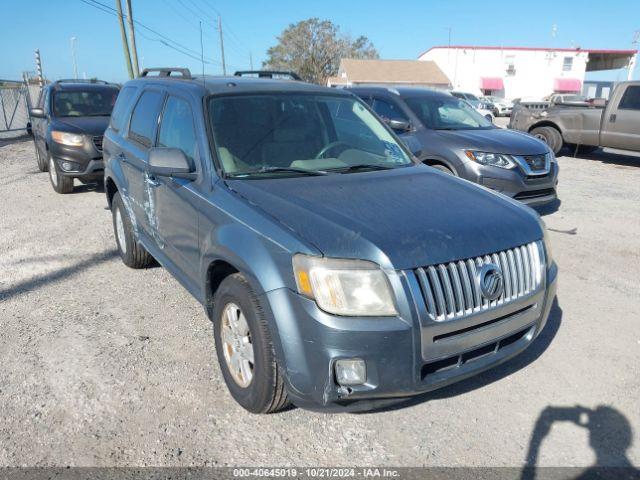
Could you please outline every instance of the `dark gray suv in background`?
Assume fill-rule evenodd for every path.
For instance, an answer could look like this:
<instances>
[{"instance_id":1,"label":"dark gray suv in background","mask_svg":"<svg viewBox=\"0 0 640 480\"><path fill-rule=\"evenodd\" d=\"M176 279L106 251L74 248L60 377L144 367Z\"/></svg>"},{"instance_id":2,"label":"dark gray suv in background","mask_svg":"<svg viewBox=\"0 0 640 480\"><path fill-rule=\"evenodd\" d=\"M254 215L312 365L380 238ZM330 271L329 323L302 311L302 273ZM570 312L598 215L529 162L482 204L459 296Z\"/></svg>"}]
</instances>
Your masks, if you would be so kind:
<instances>
[{"instance_id":1,"label":"dark gray suv in background","mask_svg":"<svg viewBox=\"0 0 640 480\"><path fill-rule=\"evenodd\" d=\"M226 384L236 401L251 412L274 412L290 403L313 409L368 409L450 384L508 360L528 347L544 327L555 295L557 272L539 215L519 203L416 162L392 131L357 97L347 92L298 82L262 78L194 77L186 70L159 69L123 85L104 139L105 183L119 254L127 266L142 269L156 259L203 305L213 324L216 351Z\"/></svg>"},{"instance_id":2,"label":"dark gray suv in background","mask_svg":"<svg viewBox=\"0 0 640 480\"><path fill-rule=\"evenodd\" d=\"M393 89L368 87L355 87L347 89L362 98L399 136L420 161L446 172L474 182L532 206L546 204L555 200L558 177L558 167L554 154L545 143L527 134L496 127L462 100L444 92L417 88L403 88Z\"/></svg>"}]
</instances>

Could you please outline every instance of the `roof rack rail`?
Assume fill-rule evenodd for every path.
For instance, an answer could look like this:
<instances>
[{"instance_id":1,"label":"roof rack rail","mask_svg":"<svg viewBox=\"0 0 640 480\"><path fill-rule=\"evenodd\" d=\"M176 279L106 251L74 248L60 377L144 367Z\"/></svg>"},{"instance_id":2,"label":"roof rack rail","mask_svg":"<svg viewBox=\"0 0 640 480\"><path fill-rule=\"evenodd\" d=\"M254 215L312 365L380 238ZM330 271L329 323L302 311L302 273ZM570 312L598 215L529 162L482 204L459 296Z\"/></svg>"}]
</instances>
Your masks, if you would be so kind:
<instances>
[{"instance_id":1,"label":"roof rack rail","mask_svg":"<svg viewBox=\"0 0 640 480\"><path fill-rule=\"evenodd\" d=\"M157 72L157 77L190 79L192 78L190 70L188 68L170 67L165 67L161 68L146 68L141 72L140 77L146 77L150 75L148 73ZM182 75L179 77L172 77L172 73L176 72Z\"/></svg>"},{"instance_id":2,"label":"roof rack rail","mask_svg":"<svg viewBox=\"0 0 640 480\"><path fill-rule=\"evenodd\" d=\"M67 83L80 83L99 84L103 84L108 85L111 83L106 81L93 78L91 79L60 79L53 82L54 84Z\"/></svg>"},{"instance_id":3,"label":"roof rack rail","mask_svg":"<svg viewBox=\"0 0 640 480\"><path fill-rule=\"evenodd\" d=\"M263 70L247 70L245 71L237 71L233 74L238 77L249 76L258 76L258 78L269 78L271 79L275 77L287 77L292 80L301 81L301 77L296 73L292 71Z\"/></svg>"}]
</instances>

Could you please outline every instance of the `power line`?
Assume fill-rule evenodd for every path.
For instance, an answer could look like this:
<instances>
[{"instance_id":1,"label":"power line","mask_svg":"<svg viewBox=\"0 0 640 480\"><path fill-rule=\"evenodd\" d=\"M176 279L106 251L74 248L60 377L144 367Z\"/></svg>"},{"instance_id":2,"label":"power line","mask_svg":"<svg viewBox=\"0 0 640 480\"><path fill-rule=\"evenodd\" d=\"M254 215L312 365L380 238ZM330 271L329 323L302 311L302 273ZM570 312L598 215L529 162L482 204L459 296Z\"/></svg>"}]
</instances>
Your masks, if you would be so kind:
<instances>
[{"instance_id":1,"label":"power line","mask_svg":"<svg viewBox=\"0 0 640 480\"><path fill-rule=\"evenodd\" d=\"M192 59L202 62L204 57L204 63L208 65L214 64L220 66L223 64L211 57L203 56L202 52L198 52L177 42L169 37L151 28L139 21L134 19L134 24L161 38L153 38L145 34L142 30L138 29L137 34L148 40L160 43L173 50ZM105 13L117 17L117 13L115 9L96 0L79 0L82 2ZM242 69L246 66L240 66L226 62L226 65L238 69ZM122 15L126 18L126 15Z\"/></svg>"},{"instance_id":2,"label":"power line","mask_svg":"<svg viewBox=\"0 0 640 480\"><path fill-rule=\"evenodd\" d=\"M186 46L149 27L137 20L133 20L135 24L161 38L158 39L149 37L143 34L138 29L138 33L147 39L159 42L168 47L193 59L200 61L201 59L201 53ZM96 0L80 0L81 2L98 9L106 13L117 16L116 10ZM206 57L205 63L209 64L212 63L219 64L221 63L209 57Z\"/></svg>"}]
</instances>

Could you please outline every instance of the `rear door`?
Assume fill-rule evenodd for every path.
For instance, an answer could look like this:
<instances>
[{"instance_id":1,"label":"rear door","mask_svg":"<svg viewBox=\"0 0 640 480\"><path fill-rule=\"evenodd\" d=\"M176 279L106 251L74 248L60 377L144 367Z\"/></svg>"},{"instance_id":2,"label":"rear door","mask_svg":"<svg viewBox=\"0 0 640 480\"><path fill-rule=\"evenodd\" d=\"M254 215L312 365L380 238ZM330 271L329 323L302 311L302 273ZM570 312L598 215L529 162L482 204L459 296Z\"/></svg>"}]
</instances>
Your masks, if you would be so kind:
<instances>
[{"instance_id":1,"label":"rear door","mask_svg":"<svg viewBox=\"0 0 640 480\"><path fill-rule=\"evenodd\" d=\"M153 87L149 87L143 90L133 109L127 135L127 141L123 143L122 150L119 155L123 173L126 181L126 194L128 203L127 207L133 212L135 223L134 227L139 235L144 234L153 237L153 232L148 223L150 205L147 200L146 190L147 186L145 176L149 150L155 143L159 114L163 104L165 95L163 90Z\"/></svg>"},{"instance_id":2,"label":"rear door","mask_svg":"<svg viewBox=\"0 0 640 480\"><path fill-rule=\"evenodd\" d=\"M640 85L630 85L615 92L604 114L600 137L600 145L604 147L609 147L627 150L640 151Z\"/></svg>"},{"instance_id":3,"label":"rear door","mask_svg":"<svg viewBox=\"0 0 640 480\"><path fill-rule=\"evenodd\" d=\"M176 178L147 175L148 190L150 209L149 225L160 247L171 261L187 276L195 282L199 266L198 217L196 206L199 202L198 186L200 182ZM198 148L194 113L189 99L171 94L166 99L161 118L157 142L159 148L177 148L183 151L202 178L201 155Z\"/></svg>"}]
</instances>

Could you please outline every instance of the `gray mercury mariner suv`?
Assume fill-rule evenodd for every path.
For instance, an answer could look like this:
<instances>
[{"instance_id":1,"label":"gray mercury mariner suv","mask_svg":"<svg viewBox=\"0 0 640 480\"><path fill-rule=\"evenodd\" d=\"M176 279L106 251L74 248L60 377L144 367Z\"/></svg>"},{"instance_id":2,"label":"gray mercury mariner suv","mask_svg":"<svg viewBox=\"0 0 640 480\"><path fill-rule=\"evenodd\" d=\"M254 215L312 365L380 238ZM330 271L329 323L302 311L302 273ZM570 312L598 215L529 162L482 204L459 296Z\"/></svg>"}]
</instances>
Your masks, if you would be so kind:
<instances>
[{"instance_id":1,"label":"gray mercury mariner suv","mask_svg":"<svg viewBox=\"0 0 640 480\"><path fill-rule=\"evenodd\" d=\"M544 327L554 298L557 273L539 216L527 206L418 162L363 101L350 93L295 81L240 77L192 77L188 70L157 69L123 85L104 139L105 183L119 254L126 265L141 269L157 259L204 307L213 324L216 351L226 384L236 401L251 412L273 412L291 403L310 409L353 410L374 408L463 379L507 360L526 349Z\"/></svg>"},{"instance_id":2,"label":"gray mercury mariner suv","mask_svg":"<svg viewBox=\"0 0 640 480\"><path fill-rule=\"evenodd\" d=\"M348 89L361 97L400 137L419 160L443 171L477 183L532 206L547 204L555 200L558 171L558 167L554 154L545 143L527 134L496 127L465 102L447 93L421 88L406 87L395 89L376 87L355 87Z\"/></svg>"}]
</instances>

